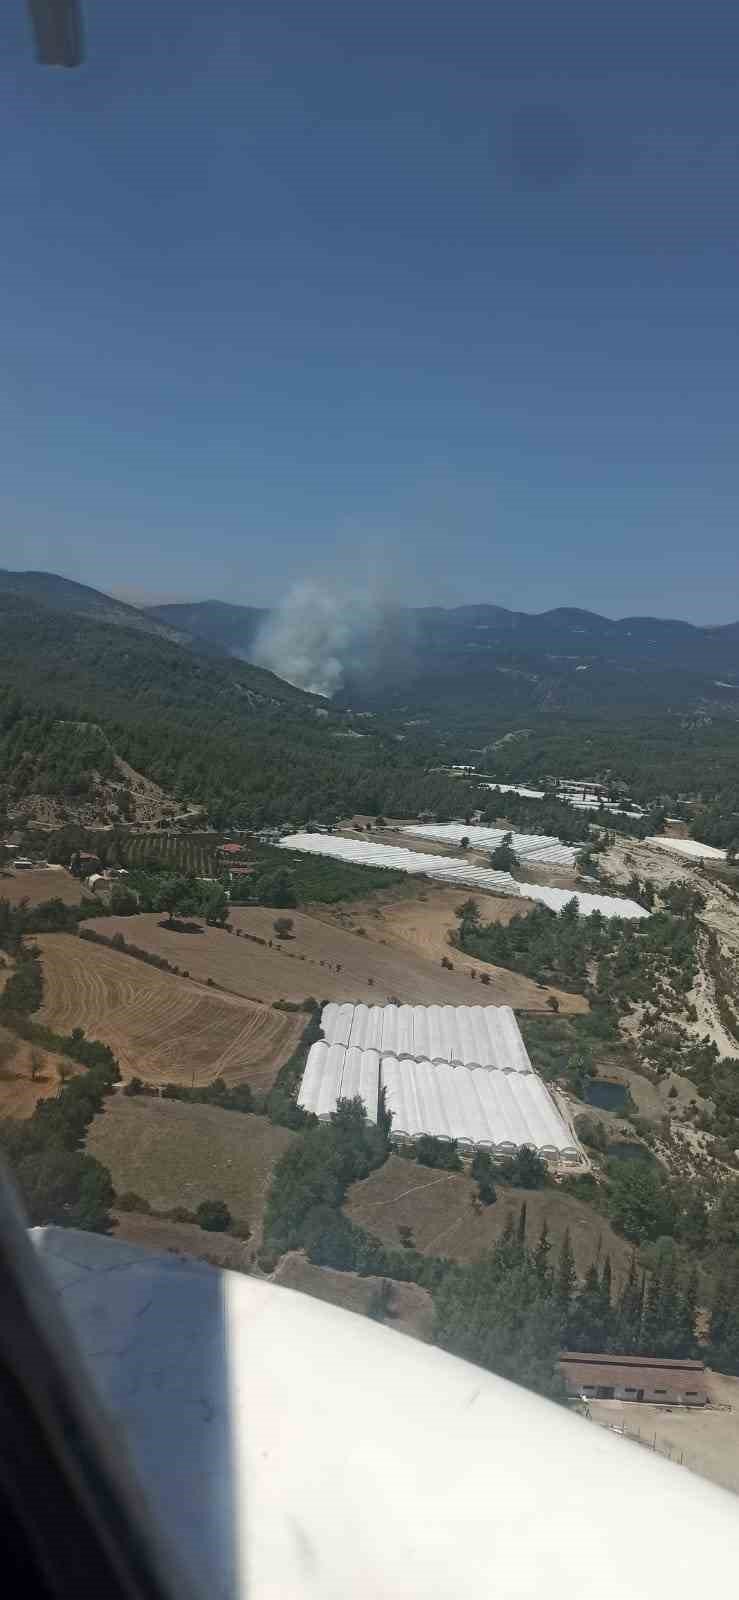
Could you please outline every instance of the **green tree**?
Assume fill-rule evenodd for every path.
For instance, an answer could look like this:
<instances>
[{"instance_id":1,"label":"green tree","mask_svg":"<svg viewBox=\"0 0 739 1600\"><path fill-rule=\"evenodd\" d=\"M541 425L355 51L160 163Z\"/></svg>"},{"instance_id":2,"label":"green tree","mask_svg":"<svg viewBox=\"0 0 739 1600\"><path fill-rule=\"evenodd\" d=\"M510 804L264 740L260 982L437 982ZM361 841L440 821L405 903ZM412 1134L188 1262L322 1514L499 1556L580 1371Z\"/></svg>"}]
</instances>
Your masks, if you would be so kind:
<instances>
[{"instance_id":1,"label":"green tree","mask_svg":"<svg viewBox=\"0 0 739 1600\"><path fill-rule=\"evenodd\" d=\"M297 901L293 878L290 872L284 869L258 875L255 884L255 897L260 904L277 908L296 907Z\"/></svg>"},{"instance_id":2,"label":"green tree","mask_svg":"<svg viewBox=\"0 0 739 1600\"><path fill-rule=\"evenodd\" d=\"M616 1348L627 1354L636 1352L639 1346L640 1340L644 1291L644 1283L639 1280L636 1263L636 1255L635 1250L631 1255L628 1273L622 1289L617 1308L616 1331Z\"/></svg>"},{"instance_id":3,"label":"green tree","mask_svg":"<svg viewBox=\"0 0 739 1600\"><path fill-rule=\"evenodd\" d=\"M567 1320L577 1281L574 1255L572 1250L569 1227L567 1227L564 1234L558 1260L555 1279L555 1293L557 1305L562 1318Z\"/></svg>"},{"instance_id":4,"label":"green tree","mask_svg":"<svg viewBox=\"0 0 739 1600\"><path fill-rule=\"evenodd\" d=\"M613 1226L627 1238L638 1244L672 1234L675 1224L675 1208L669 1187L653 1168L642 1162L612 1161L609 1167L608 1213Z\"/></svg>"},{"instance_id":5,"label":"green tree","mask_svg":"<svg viewBox=\"0 0 739 1600\"><path fill-rule=\"evenodd\" d=\"M549 1257L551 1249L551 1244L547 1221L544 1217L533 1258L535 1269L542 1283L549 1283L551 1271L549 1264Z\"/></svg>"},{"instance_id":6,"label":"green tree","mask_svg":"<svg viewBox=\"0 0 739 1600\"><path fill-rule=\"evenodd\" d=\"M171 925L176 916L196 915L200 910L199 896L193 882L185 876L174 875L165 879L159 886L154 909L158 911L165 911L168 916L168 923Z\"/></svg>"},{"instance_id":7,"label":"green tree","mask_svg":"<svg viewBox=\"0 0 739 1600\"><path fill-rule=\"evenodd\" d=\"M196 1209L195 1215L198 1226L207 1231L225 1231L231 1226L232 1218L228 1206L221 1200L214 1199L201 1202Z\"/></svg>"},{"instance_id":8,"label":"green tree","mask_svg":"<svg viewBox=\"0 0 739 1600\"><path fill-rule=\"evenodd\" d=\"M510 873L514 872L518 865L518 858L512 847L512 832L505 833L500 843L490 854L490 865L497 870Z\"/></svg>"},{"instance_id":9,"label":"green tree","mask_svg":"<svg viewBox=\"0 0 739 1600\"><path fill-rule=\"evenodd\" d=\"M210 926L224 926L228 916L229 903L224 887L220 883L207 886L202 898L201 910L206 922Z\"/></svg>"},{"instance_id":10,"label":"green tree","mask_svg":"<svg viewBox=\"0 0 739 1600\"><path fill-rule=\"evenodd\" d=\"M54 1224L106 1233L112 1225L110 1209L114 1201L114 1193L109 1172L94 1158L76 1151L48 1146L25 1156L14 1171L30 1225Z\"/></svg>"}]
</instances>

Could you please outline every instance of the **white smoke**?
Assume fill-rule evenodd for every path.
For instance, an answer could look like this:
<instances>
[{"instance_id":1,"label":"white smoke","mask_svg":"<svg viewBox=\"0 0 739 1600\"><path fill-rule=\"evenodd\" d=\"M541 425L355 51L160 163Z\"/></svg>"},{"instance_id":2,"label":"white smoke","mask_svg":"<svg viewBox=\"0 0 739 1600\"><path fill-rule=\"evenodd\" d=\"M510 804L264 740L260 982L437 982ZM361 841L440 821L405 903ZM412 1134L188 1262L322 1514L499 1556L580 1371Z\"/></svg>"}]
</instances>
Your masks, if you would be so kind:
<instances>
[{"instance_id":1,"label":"white smoke","mask_svg":"<svg viewBox=\"0 0 739 1600\"><path fill-rule=\"evenodd\" d=\"M328 583L322 584L307 580L294 586L266 620L251 650L251 659L297 687L325 697L333 696L342 686L347 673L360 671L373 653L387 615L387 608L369 588L361 591Z\"/></svg>"}]
</instances>

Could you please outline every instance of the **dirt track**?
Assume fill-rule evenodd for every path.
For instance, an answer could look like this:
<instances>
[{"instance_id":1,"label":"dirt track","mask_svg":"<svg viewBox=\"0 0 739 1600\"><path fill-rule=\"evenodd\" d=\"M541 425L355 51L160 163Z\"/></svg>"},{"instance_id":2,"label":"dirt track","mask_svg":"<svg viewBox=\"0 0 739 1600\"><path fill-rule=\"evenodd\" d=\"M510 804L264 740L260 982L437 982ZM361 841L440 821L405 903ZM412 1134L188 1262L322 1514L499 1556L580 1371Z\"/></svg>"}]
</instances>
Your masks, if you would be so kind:
<instances>
[{"instance_id":1,"label":"dirt track","mask_svg":"<svg viewBox=\"0 0 739 1600\"><path fill-rule=\"evenodd\" d=\"M145 949L150 949L204 982L208 976L226 989L267 1005L280 998L295 1002L308 997L385 1003L394 997L405 1003L502 1004L544 1010L548 992L524 977L459 956L445 942L444 927L454 921L452 906L460 901L459 891L440 891L447 898L438 902L429 895L430 915L439 937L393 935L394 915L404 905L411 916L417 910L419 928L426 928L425 903L409 897L388 908L388 926L368 915L363 921L355 907L350 914L353 928L366 927L366 936L348 929L324 907L310 914L292 910L293 936L283 942L275 937L273 923L280 913L263 907L234 907L230 915L233 928L273 942L273 949L220 929L208 928L189 934L169 929L158 912L131 918L100 917L90 925L109 937L116 932ZM585 1009L585 1002L576 995L562 998L562 1009ZM485 987L469 976L470 968L489 971L491 982ZM453 972L441 967L443 953L455 963Z\"/></svg>"},{"instance_id":2,"label":"dirt track","mask_svg":"<svg viewBox=\"0 0 739 1600\"><path fill-rule=\"evenodd\" d=\"M222 1074L229 1081L247 1081L259 1089L268 1088L296 1042L305 1019L255 1005L239 997L212 992L188 980L158 970L124 954L66 934L39 935L44 977L44 1001L36 1019L63 1033L81 1025L89 1036L109 1044L118 1058L124 1077L139 1075L150 1080L205 1083Z\"/></svg>"}]
</instances>

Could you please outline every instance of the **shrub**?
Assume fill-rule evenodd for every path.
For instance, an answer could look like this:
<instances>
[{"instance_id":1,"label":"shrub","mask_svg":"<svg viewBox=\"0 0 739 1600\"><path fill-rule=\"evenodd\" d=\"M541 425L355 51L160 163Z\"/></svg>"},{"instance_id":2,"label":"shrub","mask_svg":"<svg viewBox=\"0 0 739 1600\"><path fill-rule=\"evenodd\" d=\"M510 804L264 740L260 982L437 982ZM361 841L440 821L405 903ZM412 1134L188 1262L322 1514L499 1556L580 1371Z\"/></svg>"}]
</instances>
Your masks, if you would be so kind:
<instances>
[{"instance_id":1,"label":"shrub","mask_svg":"<svg viewBox=\"0 0 739 1600\"><path fill-rule=\"evenodd\" d=\"M200 1227L207 1231L224 1231L230 1227L232 1219L229 1207L221 1200L209 1200L199 1203L195 1213L195 1219Z\"/></svg>"}]
</instances>

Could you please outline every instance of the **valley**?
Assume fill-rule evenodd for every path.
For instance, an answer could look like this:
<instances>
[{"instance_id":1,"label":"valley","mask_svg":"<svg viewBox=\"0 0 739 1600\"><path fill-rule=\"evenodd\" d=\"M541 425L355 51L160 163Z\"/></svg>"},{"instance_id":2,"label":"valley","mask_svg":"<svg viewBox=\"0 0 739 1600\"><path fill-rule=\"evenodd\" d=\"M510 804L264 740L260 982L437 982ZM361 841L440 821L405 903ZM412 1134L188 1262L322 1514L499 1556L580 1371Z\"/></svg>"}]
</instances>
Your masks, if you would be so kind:
<instances>
[{"instance_id":1,"label":"valley","mask_svg":"<svg viewBox=\"0 0 739 1600\"><path fill-rule=\"evenodd\" d=\"M654 657L644 656L644 632L568 614L517 620L514 660L507 619L433 614L417 623L417 659L426 673L355 685L326 703L241 658L238 612L130 617L82 586L4 584L0 573L0 801L6 846L0 888L0 1136L33 1219L69 1222L285 1284L466 1355L548 1394L558 1345L701 1352L726 1375L738 1368L732 1333L739 1317L739 1010L739 894L732 860L679 859L662 830L715 839L730 855L739 771L729 689L713 698L705 674L731 674L732 633L666 631ZM425 1135L398 1143L385 1122L337 1108L317 1121L297 1103L307 1059L321 1032L321 1007L332 1000L371 1007L512 1007L533 1072L571 1135L572 1165L518 1149L484 1151ZM542 858L511 858L508 894L385 869L381 850L367 866L320 852L325 833L487 870L492 850L476 826L559 840ZM615 803L628 793L644 814L583 813L558 799L554 777L586 772ZM543 798L490 793L492 778L532 785ZM43 1161L64 1151L65 1188L47 1181ZM566 905L571 892L607 908L600 920ZM293 833L313 835L318 854L278 848ZM541 1362L526 1339L531 1327L544 1328ZM675 700L657 729L670 678Z\"/></svg>"}]
</instances>

